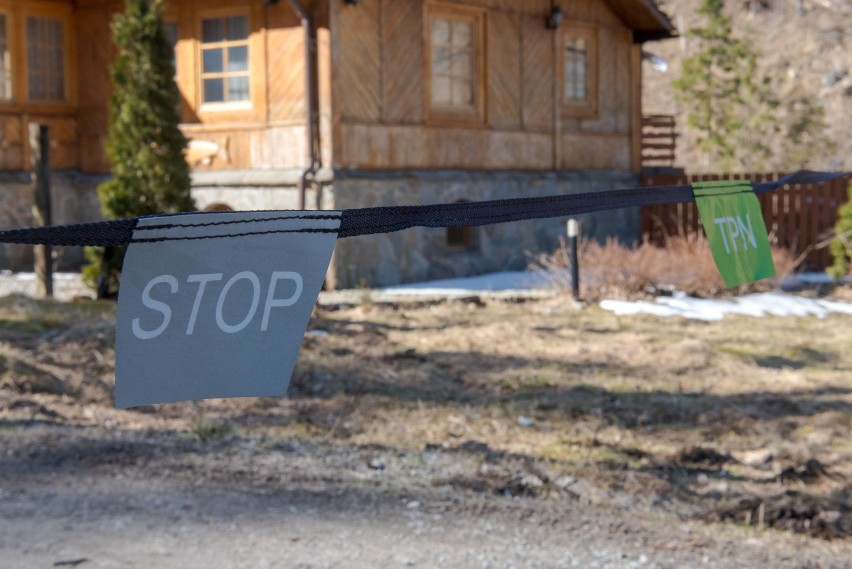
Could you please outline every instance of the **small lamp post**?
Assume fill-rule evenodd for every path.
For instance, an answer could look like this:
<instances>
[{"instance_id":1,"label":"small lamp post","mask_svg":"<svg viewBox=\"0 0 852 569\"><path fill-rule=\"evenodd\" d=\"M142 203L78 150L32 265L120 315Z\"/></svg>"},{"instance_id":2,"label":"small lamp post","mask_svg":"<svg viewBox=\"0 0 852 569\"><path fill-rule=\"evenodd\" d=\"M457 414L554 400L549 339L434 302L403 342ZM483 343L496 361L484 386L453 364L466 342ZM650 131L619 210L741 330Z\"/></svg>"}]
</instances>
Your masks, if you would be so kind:
<instances>
[{"instance_id":1,"label":"small lamp post","mask_svg":"<svg viewBox=\"0 0 852 569\"><path fill-rule=\"evenodd\" d=\"M569 218L567 222L567 233L569 248L569 252L571 267L571 277L572 295L575 300L579 300L580 296L579 291L579 273L578 250L579 222L574 218Z\"/></svg>"}]
</instances>

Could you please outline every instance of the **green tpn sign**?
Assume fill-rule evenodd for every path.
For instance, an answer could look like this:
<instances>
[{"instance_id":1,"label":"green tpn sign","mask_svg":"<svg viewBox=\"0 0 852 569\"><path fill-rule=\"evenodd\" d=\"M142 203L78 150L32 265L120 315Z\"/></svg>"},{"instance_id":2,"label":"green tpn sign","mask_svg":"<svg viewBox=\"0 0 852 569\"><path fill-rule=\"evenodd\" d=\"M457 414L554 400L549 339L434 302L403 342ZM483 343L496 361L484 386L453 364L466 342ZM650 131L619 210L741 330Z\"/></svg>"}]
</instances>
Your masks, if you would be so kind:
<instances>
[{"instance_id":1,"label":"green tpn sign","mask_svg":"<svg viewBox=\"0 0 852 569\"><path fill-rule=\"evenodd\" d=\"M776 275L766 229L760 206L749 181L741 180L692 183L697 206L714 259L726 286L731 287Z\"/></svg>"}]
</instances>

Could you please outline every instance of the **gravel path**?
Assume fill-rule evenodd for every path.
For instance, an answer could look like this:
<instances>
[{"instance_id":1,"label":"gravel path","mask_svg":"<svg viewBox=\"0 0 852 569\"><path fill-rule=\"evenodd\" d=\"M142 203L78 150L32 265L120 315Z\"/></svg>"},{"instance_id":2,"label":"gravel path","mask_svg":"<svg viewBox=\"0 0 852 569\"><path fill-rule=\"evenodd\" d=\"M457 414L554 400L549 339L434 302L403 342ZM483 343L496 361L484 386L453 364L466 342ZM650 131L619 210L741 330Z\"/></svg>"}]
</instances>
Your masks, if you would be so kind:
<instances>
[{"instance_id":1,"label":"gravel path","mask_svg":"<svg viewBox=\"0 0 852 569\"><path fill-rule=\"evenodd\" d=\"M479 568L641 568L731 567L842 568L852 556L850 544L812 540L792 535L681 522L675 514L653 512L630 505L595 505L581 501L501 498L428 483L438 469L453 468L454 454L401 453L388 460L386 468L369 467L374 450L344 453L332 444L300 446L297 442L269 450L240 437L204 443L173 432L102 430L86 427L2 420L0 428L0 557L9 569L74 565L85 568L156 567L163 569L293 567L305 568L446 567Z\"/></svg>"}]
</instances>

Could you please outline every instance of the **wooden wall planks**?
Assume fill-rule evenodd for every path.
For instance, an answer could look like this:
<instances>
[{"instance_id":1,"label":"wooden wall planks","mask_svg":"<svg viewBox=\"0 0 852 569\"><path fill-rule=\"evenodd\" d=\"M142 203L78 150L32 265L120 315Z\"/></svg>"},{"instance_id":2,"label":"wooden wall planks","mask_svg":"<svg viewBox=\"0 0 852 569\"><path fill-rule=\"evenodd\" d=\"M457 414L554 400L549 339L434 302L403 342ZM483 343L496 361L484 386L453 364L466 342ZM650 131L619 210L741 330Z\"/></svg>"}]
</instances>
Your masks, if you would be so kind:
<instances>
[{"instance_id":1,"label":"wooden wall planks","mask_svg":"<svg viewBox=\"0 0 852 569\"><path fill-rule=\"evenodd\" d=\"M522 85L523 95L522 102L523 108L522 113L523 127L533 130L553 130L553 96L556 65L552 33L542 33L544 26L541 17L523 16L521 24L522 41Z\"/></svg>"},{"instance_id":2,"label":"wooden wall planks","mask_svg":"<svg viewBox=\"0 0 852 569\"><path fill-rule=\"evenodd\" d=\"M402 124L420 122L423 118L423 40L420 31L422 27L422 6L420 0L398 0L382 2L382 37L384 70L382 74L382 117L385 122Z\"/></svg>"},{"instance_id":3,"label":"wooden wall planks","mask_svg":"<svg viewBox=\"0 0 852 569\"><path fill-rule=\"evenodd\" d=\"M590 119L561 116L557 135L554 98L561 61L559 31L546 30L543 20L551 8L551 0L454 0L441 3L485 7L485 121L480 124L432 123L425 115L423 5L434 0L361 0L354 7L338 0L325 3L305 2L317 8L318 22L325 27L319 31L320 112L324 165L363 168L419 168L554 169L554 145L559 146L560 168L630 168L630 145L635 133L635 101L631 101L631 34L604 1L578 2L559 1L568 21L581 21L598 25L600 70L599 113ZM299 138L305 125L304 38L300 22L286 1L265 7L260 1L248 8L237 0L169 0L166 5L169 17L179 20L179 70L187 135L222 144L227 140L228 153L199 168L271 168L303 166L306 154L305 141ZM76 108L47 115L57 130L54 165L101 173L110 169L104 151L110 84L108 66L115 53L108 38L112 11L122 4L114 0L78 0L75 8L79 98ZM220 10L249 10L253 24L253 73L260 77L255 94L264 100L244 116L193 110L197 96L197 31L199 14ZM0 168L23 168L27 160L21 120L12 114L0 117Z\"/></svg>"},{"instance_id":4,"label":"wooden wall planks","mask_svg":"<svg viewBox=\"0 0 852 569\"><path fill-rule=\"evenodd\" d=\"M367 120L379 120L381 116L381 89L382 57L380 41L380 0L360 0L356 6L344 5L338 7L339 24L337 28L338 54L339 59L333 62L337 70L338 89L339 96L337 100L339 116L344 119Z\"/></svg>"},{"instance_id":5,"label":"wooden wall planks","mask_svg":"<svg viewBox=\"0 0 852 569\"><path fill-rule=\"evenodd\" d=\"M521 124L521 53L520 17L515 14L503 12L495 12L490 15L487 27L487 54L488 68L487 79L488 91L486 96L489 122L492 126L500 128L519 128Z\"/></svg>"}]
</instances>

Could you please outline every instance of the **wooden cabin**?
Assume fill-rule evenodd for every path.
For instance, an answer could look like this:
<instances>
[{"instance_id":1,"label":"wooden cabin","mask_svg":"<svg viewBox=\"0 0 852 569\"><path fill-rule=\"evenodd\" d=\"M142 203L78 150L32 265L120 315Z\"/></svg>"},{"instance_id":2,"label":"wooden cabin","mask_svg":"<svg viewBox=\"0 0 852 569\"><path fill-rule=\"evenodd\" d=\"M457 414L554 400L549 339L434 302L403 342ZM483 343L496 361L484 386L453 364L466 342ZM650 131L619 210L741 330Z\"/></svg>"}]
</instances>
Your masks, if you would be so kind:
<instances>
[{"instance_id":1,"label":"wooden cabin","mask_svg":"<svg viewBox=\"0 0 852 569\"><path fill-rule=\"evenodd\" d=\"M199 207L211 209L351 208L378 205L432 203L579 192L637 185L641 158L641 43L672 35L672 25L650 0L440 0L165 0L163 13L166 29L175 44L176 80L181 93L182 128L191 141L187 157L193 169L193 192ZM26 225L25 173L29 165L27 123L49 124L59 224L96 217L94 186L110 172L104 150L110 82L109 65L115 54L110 32L111 18L124 4L115 0L0 0L0 226ZM523 267L528 252L555 246L564 220L476 228L426 229L339 241L329 280L335 286L375 285ZM612 212L583 219L585 234L638 236L636 212Z\"/></svg>"}]
</instances>

